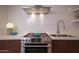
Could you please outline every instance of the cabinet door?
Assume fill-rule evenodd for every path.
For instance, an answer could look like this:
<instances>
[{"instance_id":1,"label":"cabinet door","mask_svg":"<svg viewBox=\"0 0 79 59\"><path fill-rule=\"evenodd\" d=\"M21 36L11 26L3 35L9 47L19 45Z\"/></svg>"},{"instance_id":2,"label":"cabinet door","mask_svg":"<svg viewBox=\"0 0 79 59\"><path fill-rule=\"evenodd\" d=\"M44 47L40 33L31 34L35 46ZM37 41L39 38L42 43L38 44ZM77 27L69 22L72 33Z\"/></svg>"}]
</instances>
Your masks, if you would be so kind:
<instances>
[{"instance_id":1,"label":"cabinet door","mask_svg":"<svg viewBox=\"0 0 79 59\"><path fill-rule=\"evenodd\" d=\"M79 53L79 40L69 40L68 43L68 52L73 53Z\"/></svg>"},{"instance_id":2,"label":"cabinet door","mask_svg":"<svg viewBox=\"0 0 79 59\"><path fill-rule=\"evenodd\" d=\"M64 53L68 52L67 45L67 41L65 40L53 40L52 43L52 51L56 53Z\"/></svg>"},{"instance_id":3,"label":"cabinet door","mask_svg":"<svg viewBox=\"0 0 79 59\"><path fill-rule=\"evenodd\" d=\"M6 40L0 40L0 53L4 53L8 52L7 45L7 44Z\"/></svg>"},{"instance_id":4,"label":"cabinet door","mask_svg":"<svg viewBox=\"0 0 79 59\"><path fill-rule=\"evenodd\" d=\"M20 46L21 48L20 44L21 46L21 41L19 40L0 40L0 52L5 53L16 53L20 52Z\"/></svg>"}]
</instances>

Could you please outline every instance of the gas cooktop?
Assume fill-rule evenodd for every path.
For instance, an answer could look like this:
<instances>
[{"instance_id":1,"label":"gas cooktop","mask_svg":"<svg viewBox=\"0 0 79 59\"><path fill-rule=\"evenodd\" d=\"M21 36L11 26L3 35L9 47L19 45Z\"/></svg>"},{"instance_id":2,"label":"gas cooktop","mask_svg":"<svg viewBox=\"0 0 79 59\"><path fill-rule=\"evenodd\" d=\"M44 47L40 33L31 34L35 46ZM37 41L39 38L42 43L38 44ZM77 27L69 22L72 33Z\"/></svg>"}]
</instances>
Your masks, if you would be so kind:
<instances>
[{"instance_id":1,"label":"gas cooktop","mask_svg":"<svg viewBox=\"0 0 79 59\"><path fill-rule=\"evenodd\" d=\"M28 43L39 42L47 42L51 41L51 40L50 36L46 33L29 33L25 35L24 34L22 42Z\"/></svg>"}]
</instances>

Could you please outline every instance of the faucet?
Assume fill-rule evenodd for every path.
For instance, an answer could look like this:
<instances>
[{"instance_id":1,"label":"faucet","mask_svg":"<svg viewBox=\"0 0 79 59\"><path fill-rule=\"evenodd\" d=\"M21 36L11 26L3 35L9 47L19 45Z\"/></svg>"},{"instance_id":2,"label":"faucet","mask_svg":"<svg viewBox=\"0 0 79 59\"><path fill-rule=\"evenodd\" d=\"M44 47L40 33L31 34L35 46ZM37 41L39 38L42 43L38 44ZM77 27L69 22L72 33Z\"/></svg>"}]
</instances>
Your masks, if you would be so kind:
<instances>
[{"instance_id":1,"label":"faucet","mask_svg":"<svg viewBox=\"0 0 79 59\"><path fill-rule=\"evenodd\" d=\"M60 22L63 23L63 28L65 31L65 25L63 20L58 20L57 25L57 33L59 34L60 33L59 26Z\"/></svg>"}]
</instances>

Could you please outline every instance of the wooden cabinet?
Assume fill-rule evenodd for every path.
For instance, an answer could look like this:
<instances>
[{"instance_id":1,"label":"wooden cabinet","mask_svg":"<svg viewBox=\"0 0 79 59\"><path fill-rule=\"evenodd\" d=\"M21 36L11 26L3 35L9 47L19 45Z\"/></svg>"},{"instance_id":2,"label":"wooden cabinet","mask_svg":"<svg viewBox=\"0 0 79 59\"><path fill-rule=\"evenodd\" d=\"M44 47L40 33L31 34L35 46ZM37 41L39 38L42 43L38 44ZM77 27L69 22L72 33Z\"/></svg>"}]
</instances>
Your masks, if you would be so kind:
<instances>
[{"instance_id":1,"label":"wooden cabinet","mask_svg":"<svg viewBox=\"0 0 79 59\"><path fill-rule=\"evenodd\" d=\"M19 40L0 40L0 53L19 53L21 48L21 41Z\"/></svg>"},{"instance_id":2,"label":"wooden cabinet","mask_svg":"<svg viewBox=\"0 0 79 59\"><path fill-rule=\"evenodd\" d=\"M53 40L52 43L52 52L59 53L67 52L67 41L65 40L66 41L62 40Z\"/></svg>"},{"instance_id":3,"label":"wooden cabinet","mask_svg":"<svg viewBox=\"0 0 79 59\"><path fill-rule=\"evenodd\" d=\"M52 43L52 52L57 53L79 53L79 40L53 40Z\"/></svg>"},{"instance_id":4,"label":"wooden cabinet","mask_svg":"<svg viewBox=\"0 0 79 59\"><path fill-rule=\"evenodd\" d=\"M79 53L79 40L69 40L68 43L68 52L73 53Z\"/></svg>"}]
</instances>

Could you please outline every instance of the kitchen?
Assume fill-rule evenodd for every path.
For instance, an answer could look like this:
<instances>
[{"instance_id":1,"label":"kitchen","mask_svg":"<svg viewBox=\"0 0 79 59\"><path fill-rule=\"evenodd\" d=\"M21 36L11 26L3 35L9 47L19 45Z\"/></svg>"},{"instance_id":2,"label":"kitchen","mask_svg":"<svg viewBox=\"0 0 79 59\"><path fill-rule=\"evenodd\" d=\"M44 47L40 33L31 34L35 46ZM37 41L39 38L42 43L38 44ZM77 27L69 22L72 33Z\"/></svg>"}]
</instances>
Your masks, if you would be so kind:
<instances>
[{"instance_id":1,"label":"kitchen","mask_svg":"<svg viewBox=\"0 0 79 59\"><path fill-rule=\"evenodd\" d=\"M0 52L3 53L21 53L19 52L26 53L21 51L25 51L20 49L23 49L20 47L22 47L21 45L24 40L26 41L27 36L28 33L33 34L34 36L29 35L30 39L32 37L38 38L35 35L36 35L40 34L39 35L38 37L42 37L42 40L43 40L44 37L46 41L47 39L47 42L44 41L38 41L33 41L34 44L37 42L36 46L37 51L34 52L38 52L38 51L38 49L40 53L41 53L39 49L38 48L37 50L38 46L38 44L39 42L41 47L43 44L40 44L44 42L45 43L44 46L48 47L48 49L46 48L44 48L44 50L40 48L43 54L44 53L49 51L49 53L76 53L74 52L79 53L79 30L78 32L79 28L78 26L79 24L79 13L77 12L78 13L74 12L78 10L79 6L77 5L48 5L40 6L36 5L38 6L30 5L0 5ZM38 8L39 11L39 6L40 7L48 7L49 11L45 14L41 13L40 12L35 14L35 13L30 14L26 12L24 8L27 7L26 9L28 9L28 7L34 8L32 7L34 7ZM32 41L29 41L29 43L32 43ZM49 44L48 42L49 40L50 42ZM30 50L32 49L27 49ZM28 42L24 42L26 43ZM23 44L25 45L27 44ZM33 52L32 50L31 52ZM11 27L13 28L10 28ZM43 52L44 51L46 52Z\"/></svg>"}]
</instances>

